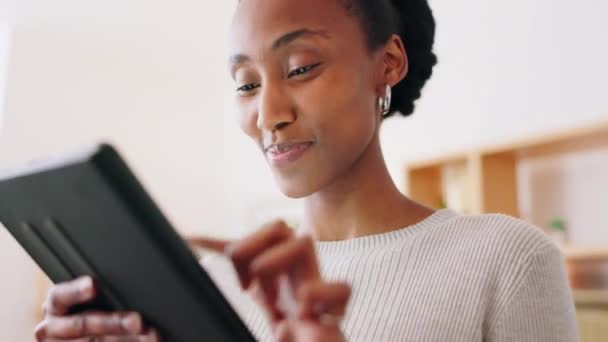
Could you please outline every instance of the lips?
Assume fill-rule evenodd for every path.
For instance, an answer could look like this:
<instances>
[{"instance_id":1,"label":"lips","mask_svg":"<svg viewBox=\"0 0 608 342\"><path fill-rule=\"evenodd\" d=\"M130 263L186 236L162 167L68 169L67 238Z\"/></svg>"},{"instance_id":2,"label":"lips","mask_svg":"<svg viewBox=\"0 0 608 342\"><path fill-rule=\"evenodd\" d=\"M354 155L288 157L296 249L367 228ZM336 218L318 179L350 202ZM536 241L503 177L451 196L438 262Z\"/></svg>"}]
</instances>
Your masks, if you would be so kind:
<instances>
[{"instance_id":1,"label":"lips","mask_svg":"<svg viewBox=\"0 0 608 342\"><path fill-rule=\"evenodd\" d=\"M266 149L266 153L270 162L277 167L284 167L291 164L301 158L304 153L313 145L313 142L293 142L287 143L274 144L270 146Z\"/></svg>"}]
</instances>

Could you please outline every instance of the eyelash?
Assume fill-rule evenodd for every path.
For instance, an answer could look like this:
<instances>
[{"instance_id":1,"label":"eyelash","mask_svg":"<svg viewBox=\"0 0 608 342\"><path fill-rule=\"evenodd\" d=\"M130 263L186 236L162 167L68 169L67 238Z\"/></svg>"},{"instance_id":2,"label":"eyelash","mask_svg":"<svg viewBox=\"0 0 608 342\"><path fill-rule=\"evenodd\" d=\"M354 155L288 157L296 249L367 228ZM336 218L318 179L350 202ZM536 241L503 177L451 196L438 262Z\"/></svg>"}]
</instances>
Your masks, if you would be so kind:
<instances>
[{"instance_id":1,"label":"eyelash","mask_svg":"<svg viewBox=\"0 0 608 342\"><path fill-rule=\"evenodd\" d=\"M289 71L288 78L289 78L301 75L306 73L312 70L320 65L322 63L318 63L310 65L309 65L298 68L290 72Z\"/></svg>"},{"instance_id":2,"label":"eyelash","mask_svg":"<svg viewBox=\"0 0 608 342\"><path fill-rule=\"evenodd\" d=\"M261 85L257 84L253 83L255 84L247 84L238 88L236 92L241 91L247 92L251 91L260 86Z\"/></svg>"},{"instance_id":3,"label":"eyelash","mask_svg":"<svg viewBox=\"0 0 608 342\"><path fill-rule=\"evenodd\" d=\"M299 76L311 71L320 65L322 63L317 63L315 64L309 65L297 68L288 73L288 78ZM250 83L252 84L247 84L237 88L237 92L241 91L244 92L248 92L253 90L259 87L261 85L256 83Z\"/></svg>"}]
</instances>

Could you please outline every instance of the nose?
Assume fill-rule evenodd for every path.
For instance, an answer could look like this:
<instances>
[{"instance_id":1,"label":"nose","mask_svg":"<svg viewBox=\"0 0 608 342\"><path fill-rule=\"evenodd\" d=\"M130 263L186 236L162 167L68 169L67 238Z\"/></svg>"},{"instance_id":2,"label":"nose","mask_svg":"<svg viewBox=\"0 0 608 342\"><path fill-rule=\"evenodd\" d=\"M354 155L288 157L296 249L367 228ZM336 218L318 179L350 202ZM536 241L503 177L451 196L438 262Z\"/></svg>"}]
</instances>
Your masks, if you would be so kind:
<instances>
[{"instance_id":1,"label":"nose","mask_svg":"<svg viewBox=\"0 0 608 342\"><path fill-rule=\"evenodd\" d=\"M293 106L293 104L289 97L280 89L276 87L267 87L261 92L258 104L257 128L261 130L274 131L279 130L290 124L296 120L296 115Z\"/></svg>"}]
</instances>

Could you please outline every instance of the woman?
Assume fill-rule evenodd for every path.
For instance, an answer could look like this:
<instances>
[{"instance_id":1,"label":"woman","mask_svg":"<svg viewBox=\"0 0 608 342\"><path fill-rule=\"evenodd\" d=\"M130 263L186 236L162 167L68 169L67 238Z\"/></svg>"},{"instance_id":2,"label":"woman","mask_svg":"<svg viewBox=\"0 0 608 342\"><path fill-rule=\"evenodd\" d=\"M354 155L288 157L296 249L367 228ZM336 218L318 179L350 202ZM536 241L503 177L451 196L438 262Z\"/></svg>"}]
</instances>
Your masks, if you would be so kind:
<instances>
[{"instance_id":1,"label":"woman","mask_svg":"<svg viewBox=\"0 0 608 342\"><path fill-rule=\"evenodd\" d=\"M403 196L392 182L383 159L378 134L383 119L397 112L409 116L437 60L433 54L434 20L426 0L240 0L233 23L230 71L235 81L241 128L261 149L284 195L305 199L305 217L296 234L280 221L269 224L240 242L201 241L229 256L209 260L205 266L259 340L293 341L577 341L574 309L560 252L539 230L522 221L500 215L463 216L449 210L434 211ZM133 313L90 313L66 315L70 306L93 299L96 290L91 279L84 278L54 287L48 297L45 318L35 331L39 341L75 339L98 335L103 342L119 335L126 340L158 340L153 330L145 329L140 316Z\"/></svg>"}]
</instances>

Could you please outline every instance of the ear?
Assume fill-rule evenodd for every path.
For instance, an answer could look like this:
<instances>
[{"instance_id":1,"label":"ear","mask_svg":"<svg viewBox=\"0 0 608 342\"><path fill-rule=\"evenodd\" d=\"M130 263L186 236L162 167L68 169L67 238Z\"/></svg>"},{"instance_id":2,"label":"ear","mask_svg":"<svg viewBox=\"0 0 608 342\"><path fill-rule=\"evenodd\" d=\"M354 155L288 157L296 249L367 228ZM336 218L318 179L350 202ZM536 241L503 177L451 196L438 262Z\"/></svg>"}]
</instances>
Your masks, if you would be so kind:
<instances>
[{"instance_id":1,"label":"ear","mask_svg":"<svg viewBox=\"0 0 608 342\"><path fill-rule=\"evenodd\" d=\"M408 72L409 66L408 57L402 40L398 35L393 34L381 50L381 74L378 86L379 94L384 94L386 85L394 86L404 79Z\"/></svg>"}]
</instances>

